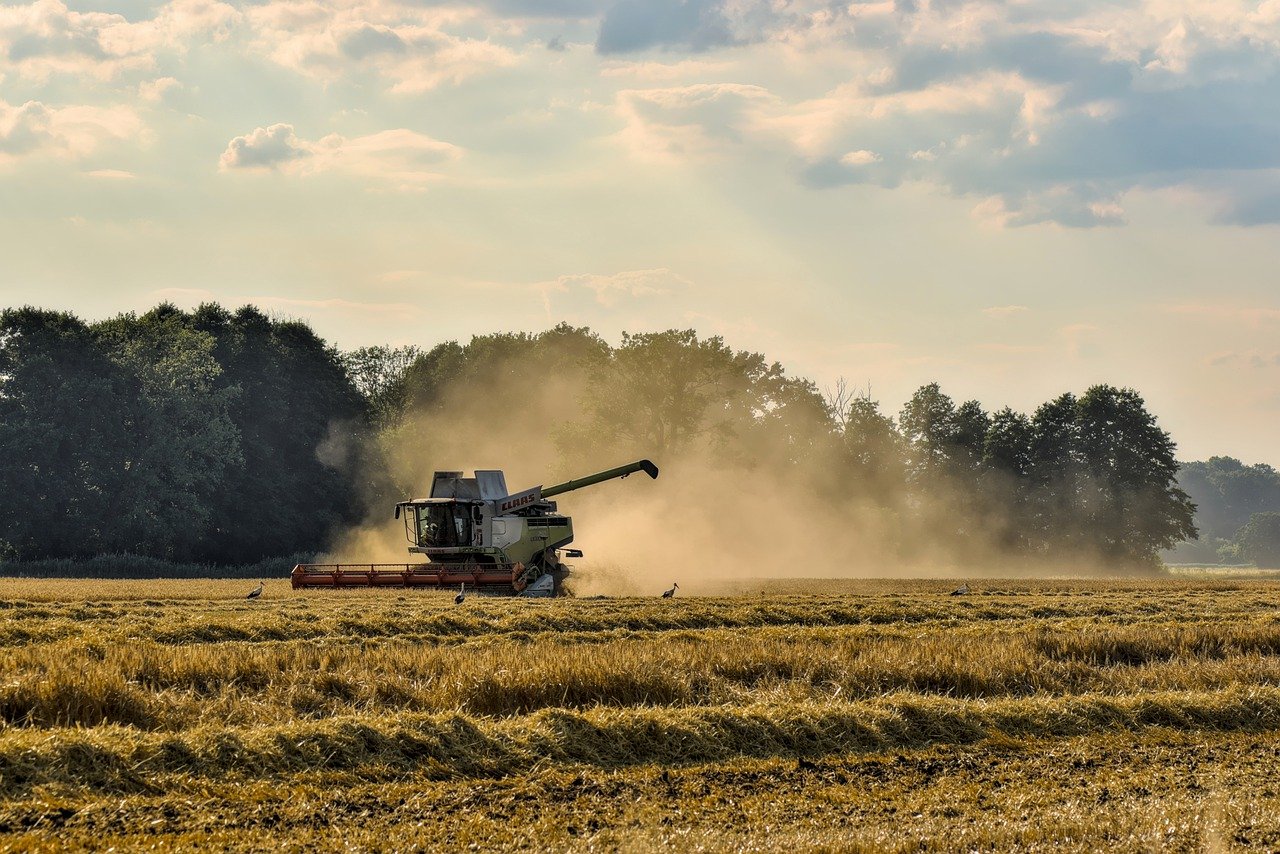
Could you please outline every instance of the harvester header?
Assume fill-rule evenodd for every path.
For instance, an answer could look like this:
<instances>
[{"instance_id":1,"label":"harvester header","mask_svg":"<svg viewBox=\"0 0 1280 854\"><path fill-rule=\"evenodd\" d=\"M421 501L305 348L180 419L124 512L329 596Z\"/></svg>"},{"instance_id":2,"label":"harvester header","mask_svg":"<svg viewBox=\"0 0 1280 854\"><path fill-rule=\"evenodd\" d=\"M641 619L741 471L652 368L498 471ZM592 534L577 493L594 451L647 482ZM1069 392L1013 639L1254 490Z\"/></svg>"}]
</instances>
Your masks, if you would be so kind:
<instances>
[{"instance_id":1,"label":"harvester header","mask_svg":"<svg viewBox=\"0 0 1280 854\"><path fill-rule=\"evenodd\" d=\"M399 564L299 564L291 574L293 587L328 586L455 586L464 584L493 592L532 596L558 595L570 570L560 557L582 557L581 551L566 548L575 538L571 518L560 514L552 497L641 471L656 480L659 468L646 459L547 487L537 486L510 494L502 470L477 470L470 479L460 471L435 471L429 497L397 502L394 515L404 522L409 552L424 555L427 562Z\"/></svg>"}]
</instances>

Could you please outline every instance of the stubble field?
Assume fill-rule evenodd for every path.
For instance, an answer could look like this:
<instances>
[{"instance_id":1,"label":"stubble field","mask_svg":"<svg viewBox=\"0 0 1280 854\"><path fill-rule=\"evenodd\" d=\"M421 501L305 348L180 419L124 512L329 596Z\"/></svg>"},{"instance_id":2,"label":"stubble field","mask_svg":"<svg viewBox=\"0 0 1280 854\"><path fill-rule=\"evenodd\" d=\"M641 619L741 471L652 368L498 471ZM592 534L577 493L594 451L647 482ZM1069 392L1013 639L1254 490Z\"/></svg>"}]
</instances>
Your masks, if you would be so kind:
<instances>
[{"instance_id":1,"label":"stubble field","mask_svg":"<svg viewBox=\"0 0 1280 854\"><path fill-rule=\"evenodd\" d=\"M973 849L1280 850L1280 582L1207 580L972 582L970 596L949 597L950 583L852 580L745 584L734 595L534 601L472 597L456 608L451 595L413 590L291 592L286 581L269 581L262 601L245 601L246 581L5 581L0 585L0 850L108 849L379 850L969 850Z\"/></svg>"}]
</instances>

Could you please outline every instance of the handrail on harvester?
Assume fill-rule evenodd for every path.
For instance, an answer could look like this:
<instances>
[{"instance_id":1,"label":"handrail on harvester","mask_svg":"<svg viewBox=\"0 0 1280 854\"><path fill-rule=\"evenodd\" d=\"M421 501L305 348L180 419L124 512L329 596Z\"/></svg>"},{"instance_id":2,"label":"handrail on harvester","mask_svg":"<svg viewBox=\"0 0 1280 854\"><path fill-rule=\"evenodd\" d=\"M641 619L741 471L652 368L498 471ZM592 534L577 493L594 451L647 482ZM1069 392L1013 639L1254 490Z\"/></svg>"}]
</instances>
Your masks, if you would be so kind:
<instances>
[{"instance_id":1,"label":"handrail on harvester","mask_svg":"<svg viewBox=\"0 0 1280 854\"><path fill-rule=\"evenodd\" d=\"M631 463L581 478L574 479L542 489L541 494L543 498L549 498L557 495L616 478L625 477L637 471L644 471L653 479L658 478L659 470L648 458Z\"/></svg>"}]
</instances>

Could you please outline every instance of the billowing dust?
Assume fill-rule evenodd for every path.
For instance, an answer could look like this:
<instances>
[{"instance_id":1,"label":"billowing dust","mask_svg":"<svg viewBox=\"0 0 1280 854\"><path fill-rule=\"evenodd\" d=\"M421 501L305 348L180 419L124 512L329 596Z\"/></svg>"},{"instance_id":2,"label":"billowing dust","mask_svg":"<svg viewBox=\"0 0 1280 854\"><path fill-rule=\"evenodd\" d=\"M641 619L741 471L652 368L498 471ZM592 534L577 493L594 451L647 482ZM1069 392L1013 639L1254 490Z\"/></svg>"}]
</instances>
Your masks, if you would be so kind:
<instances>
[{"instance_id":1,"label":"billowing dust","mask_svg":"<svg viewBox=\"0 0 1280 854\"><path fill-rule=\"evenodd\" d=\"M734 582L768 578L1005 577L1040 575L1100 575L1089 563L1036 565L1001 544L1011 526L1006 520L964 512L964 495L941 482L887 502L811 462L807 471L766 446L736 448L731 455L697 442L664 456L642 447L582 448L567 440L564 425L583 419L580 376L547 377L531 404L524 377L513 374L509 387L500 374L470 388L451 387L437 406L416 412L381 437L382 450L400 493L371 500L368 523L343 533L320 560L341 563L402 563L422 560L409 552L403 524L392 517L394 501L426 496L435 470L502 469L511 493L539 484L544 486L643 458L650 458L662 471L655 482L642 472L556 497L561 512L574 517L575 547L584 550L568 586L577 595L656 595L676 582L687 595L732 591Z\"/></svg>"}]
</instances>

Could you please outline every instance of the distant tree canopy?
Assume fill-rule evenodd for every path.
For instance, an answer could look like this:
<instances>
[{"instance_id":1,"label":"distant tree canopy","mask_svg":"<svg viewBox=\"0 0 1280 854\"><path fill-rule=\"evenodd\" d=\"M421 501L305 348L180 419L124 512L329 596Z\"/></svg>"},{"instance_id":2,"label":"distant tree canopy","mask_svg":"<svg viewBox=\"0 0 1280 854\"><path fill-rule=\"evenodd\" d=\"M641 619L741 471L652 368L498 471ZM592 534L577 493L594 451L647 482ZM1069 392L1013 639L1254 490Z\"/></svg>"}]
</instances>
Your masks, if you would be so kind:
<instances>
[{"instance_id":1,"label":"distant tree canopy","mask_svg":"<svg viewBox=\"0 0 1280 854\"><path fill-rule=\"evenodd\" d=\"M1273 568L1280 568L1280 512L1269 511L1252 514L1247 522L1236 534L1239 553L1242 557L1260 567Z\"/></svg>"},{"instance_id":2,"label":"distant tree canopy","mask_svg":"<svg viewBox=\"0 0 1280 854\"><path fill-rule=\"evenodd\" d=\"M1280 512L1280 472L1266 464L1247 465L1232 457L1216 456L1204 461L1183 463L1178 474L1178 482L1197 506L1197 523L1201 532L1201 541L1180 543L1167 557L1174 562L1236 562L1257 560L1244 554L1238 536L1256 513Z\"/></svg>"},{"instance_id":3,"label":"distant tree canopy","mask_svg":"<svg viewBox=\"0 0 1280 854\"><path fill-rule=\"evenodd\" d=\"M350 459L365 433L366 405L335 353L302 322L272 320L250 306L233 313L211 304L188 313L164 304L141 316L126 314L91 326L66 313L24 308L0 313L0 547L11 558L74 557L121 551L170 559L237 563L321 548L332 527L359 519L364 491L377 486L378 471L357 481Z\"/></svg>"},{"instance_id":4,"label":"distant tree canopy","mask_svg":"<svg viewBox=\"0 0 1280 854\"><path fill-rule=\"evenodd\" d=\"M252 306L232 312L211 304L187 313L164 304L150 312L88 325L66 313L14 308L0 315L0 547L12 559L128 552L170 559L238 563L322 548L339 529L426 485L432 468L503 467L520 483L588 472L627 459L650 456L662 466L693 464L728 471L766 473L796 499L878 513L904 555L939 541L963 558L999 551L1028 560L1072 558L1151 566L1158 550L1195 535L1193 504L1176 480L1174 445L1133 390L1102 386L1052 399L1028 415L1005 408L990 414L976 401L954 402L935 382L921 387L893 418L866 394L825 398L809 380L787 376L778 363L688 330L625 335L615 348L588 329L562 324L539 334L499 333L430 347L367 347L340 355L300 322L270 319Z\"/></svg>"}]
</instances>

